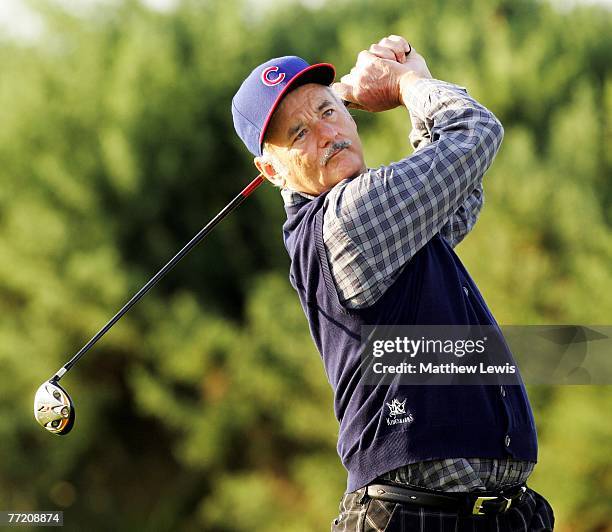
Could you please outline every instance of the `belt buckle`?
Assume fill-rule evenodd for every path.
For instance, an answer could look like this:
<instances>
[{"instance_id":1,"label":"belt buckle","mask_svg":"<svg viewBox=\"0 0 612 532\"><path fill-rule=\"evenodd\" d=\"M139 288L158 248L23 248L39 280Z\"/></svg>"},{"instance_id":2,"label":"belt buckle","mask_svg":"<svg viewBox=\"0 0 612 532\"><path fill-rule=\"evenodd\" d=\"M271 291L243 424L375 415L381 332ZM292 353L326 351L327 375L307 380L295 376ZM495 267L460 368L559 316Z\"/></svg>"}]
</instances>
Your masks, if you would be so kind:
<instances>
[{"instance_id":1,"label":"belt buckle","mask_svg":"<svg viewBox=\"0 0 612 532\"><path fill-rule=\"evenodd\" d=\"M475 515L486 515L481 510L483 506L483 503L488 500L498 499L498 497L496 496L482 496L477 498L473 506L472 510L472 514ZM509 505L505 508L508 509ZM507 501L510 502L512 501Z\"/></svg>"},{"instance_id":2,"label":"belt buckle","mask_svg":"<svg viewBox=\"0 0 612 532\"><path fill-rule=\"evenodd\" d=\"M527 489L526 486L521 486L520 490L520 494L516 498L519 502L521 501L523 496ZM514 499L512 498L506 498L504 495L504 499L507 501L506 506L502 512L506 512L510 507Z\"/></svg>"},{"instance_id":3,"label":"belt buckle","mask_svg":"<svg viewBox=\"0 0 612 532\"><path fill-rule=\"evenodd\" d=\"M506 512L510 507L514 499L503 496L503 497L506 501L506 505L502 512ZM516 497L515 498L520 502L523 496L527 489L526 486L521 486L520 490L520 494Z\"/></svg>"},{"instance_id":4,"label":"belt buckle","mask_svg":"<svg viewBox=\"0 0 612 532\"><path fill-rule=\"evenodd\" d=\"M472 513L474 515L486 515L481 511L483 507L483 503L487 500L498 499L500 497L490 496L482 496L477 498L473 506ZM511 506L513 500L512 498L508 498L502 495L502 497L506 502L505 506L501 512L506 512ZM520 501L527 488L523 485L520 490L520 495L516 498Z\"/></svg>"}]
</instances>

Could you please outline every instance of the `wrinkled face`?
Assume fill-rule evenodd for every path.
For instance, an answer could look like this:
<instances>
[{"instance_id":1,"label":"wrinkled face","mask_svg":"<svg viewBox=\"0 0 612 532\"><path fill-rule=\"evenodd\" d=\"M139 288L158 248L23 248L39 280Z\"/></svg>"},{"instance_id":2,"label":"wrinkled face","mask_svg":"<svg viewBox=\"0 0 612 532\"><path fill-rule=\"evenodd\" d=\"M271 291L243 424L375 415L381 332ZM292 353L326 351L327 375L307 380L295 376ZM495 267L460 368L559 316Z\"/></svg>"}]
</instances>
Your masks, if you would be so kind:
<instances>
[{"instance_id":1,"label":"wrinkled face","mask_svg":"<svg viewBox=\"0 0 612 532\"><path fill-rule=\"evenodd\" d=\"M256 158L255 163L259 170L274 183L298 191L314 195L318 195L328 190L344 179L358 175L366 169L363 157L362 148L354 120L342 103L329 87L312 83L298 87L285 96L275 113L266 134L266 149L279 164L268 164L264 158Z\"/></svg>"}]
</instances>

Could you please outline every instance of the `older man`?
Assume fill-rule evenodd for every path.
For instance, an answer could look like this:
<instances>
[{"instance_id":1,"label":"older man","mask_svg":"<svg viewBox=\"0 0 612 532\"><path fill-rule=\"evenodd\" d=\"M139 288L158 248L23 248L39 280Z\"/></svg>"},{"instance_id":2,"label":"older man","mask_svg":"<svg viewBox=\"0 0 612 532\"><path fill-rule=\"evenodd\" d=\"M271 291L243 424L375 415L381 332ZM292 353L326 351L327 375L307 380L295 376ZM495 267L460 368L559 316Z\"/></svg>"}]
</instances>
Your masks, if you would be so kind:
<instances>
[{"instance_id":1,"label":"older man","mask_svg":"<svg viewBox=\"0 0 612 532\"><path fill-rule=\"evenodd\" d=\"M353 70L334 85L335 68L327 63L310 65L294 55L272 59L252 70L231 102L236 131L255 158L254 162L261 174L281 189L288 218L283 228L284 242L291 259L290 280L298 294L335 396L335 414L340 424L337 451L348 473L347 490L331 530L494 530L552 530L554 519L549 503L525 484L537 460L537 437L533 417L524 386L405 386L397 381L370 387L361 381L361 326L386 324L457 325L479 324L497 326L479 291L453 250L473 227L483 203L481 181L501 144L504 129L494 115L458 86L432 78L425 61L404 38L391 35L361 52ZM416 152L399 161L373 169L366 168L356 124L346 106L375 113L405 105L414 126L409 138ZM394 414L408 411L403 423L385 423L391 407Z\"/></svg>"}]
</instances>

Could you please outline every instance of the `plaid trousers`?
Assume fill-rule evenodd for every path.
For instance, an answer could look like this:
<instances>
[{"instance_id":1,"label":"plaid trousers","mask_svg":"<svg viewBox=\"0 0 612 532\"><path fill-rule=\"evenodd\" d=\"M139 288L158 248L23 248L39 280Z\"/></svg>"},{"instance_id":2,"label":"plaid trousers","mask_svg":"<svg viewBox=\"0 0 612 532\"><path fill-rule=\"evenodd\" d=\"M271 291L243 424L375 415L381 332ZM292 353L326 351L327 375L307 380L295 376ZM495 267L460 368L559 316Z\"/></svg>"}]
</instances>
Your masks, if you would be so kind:
<instances>
[{"instance_id":1,"label":"plaid trousers","mask_svg":"<svg viewBox=\"0 0 612 532\"><path fill-rule=\"evenodd\" d=\"M466 516L435 509L389 502L364 497L365 487L344 495L340 504L340 514L332 523L331 532L512 532L552 532L554 525L554 515L552 507L541 495L528 487L521 502L504 513L490 516Z\"/></svg>"}]
</instances>

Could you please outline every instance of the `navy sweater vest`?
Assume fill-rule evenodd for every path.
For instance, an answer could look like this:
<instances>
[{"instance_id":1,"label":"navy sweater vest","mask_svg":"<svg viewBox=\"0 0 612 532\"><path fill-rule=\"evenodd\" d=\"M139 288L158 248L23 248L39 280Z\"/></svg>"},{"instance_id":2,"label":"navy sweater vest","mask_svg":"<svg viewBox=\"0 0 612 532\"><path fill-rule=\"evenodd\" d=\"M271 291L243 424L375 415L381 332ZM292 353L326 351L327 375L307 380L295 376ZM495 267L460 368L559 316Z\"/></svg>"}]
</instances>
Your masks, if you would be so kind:
<instances>
[{"instance_id":1,"label":"navy sweater vest","mask_svg":"<svg viewBox=\"0 0 612 532\"><path fill-rule=\"evenodd\" d=\"M340 425L337 448L341 461L348 472L347 491L353 491L367 484L381 474L406 464L427 460L465 457L508 458L537 461L537 437L533 416L523 384L502 387L489 385L411 386L405 385L373 386L360 383L361 343L361 325L466 325L470 324L497 325L477 288L451 247L438 234L415 254L394 283L375 304L365 309L348 310L341 305L324 248L322 231L325 193L315 199L295 207L286 207L288 218L283 227L284 242L291 260L290 281L297 292L309 323L311 334L322 357L327 377L334 391L334 410ZM406 422L388 425L385 404L394 400L405 401Z\"/></svg>"}]
</instances>

